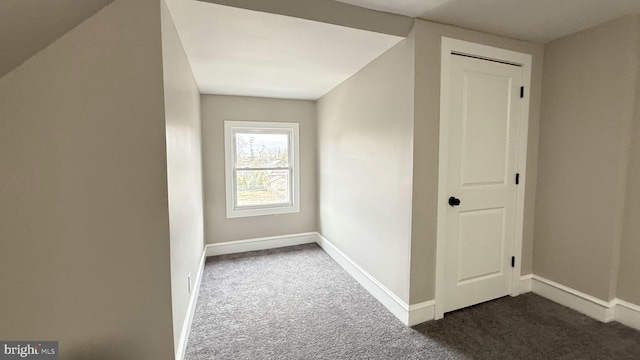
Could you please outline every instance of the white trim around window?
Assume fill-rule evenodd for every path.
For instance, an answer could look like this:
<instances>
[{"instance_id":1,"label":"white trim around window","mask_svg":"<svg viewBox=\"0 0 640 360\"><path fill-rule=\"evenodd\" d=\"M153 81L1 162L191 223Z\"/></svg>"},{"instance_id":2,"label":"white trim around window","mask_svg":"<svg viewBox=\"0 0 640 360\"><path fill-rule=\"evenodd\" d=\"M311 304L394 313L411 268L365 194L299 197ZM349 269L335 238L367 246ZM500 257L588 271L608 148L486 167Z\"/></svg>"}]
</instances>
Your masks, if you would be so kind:
<instances>
[{"instance_id":1,"label":"white trim around window","mask_svg":"<svg viewBox=\"0 0 640 360\"><path fill-rule=\"evenodd\" d=\"M298 123L272 122L231 121L224 121L226 200L226 218L233 218L283 214L300 212L299 135L299 127ZM270 181L277 184L277 189L272 190L273 196L268 193L269 189L261 188L265 181L257 181L261 184L247 183L246 178L252 173L263 177L271 177ZM276 160L269 163L262 161L247 161L248 157L252 159L263 156L265 152ZM277 148L266 142L259 142L270 138L279 139ZM249 145L250 155L242 154L243 148L246 153L247 143L241 141L249 138L252 143ZM251 190L255 196L261 198L254 200L246 196ZM269 152L278 151L278 161L275 156Z\"/></svg>"}]
</instances>

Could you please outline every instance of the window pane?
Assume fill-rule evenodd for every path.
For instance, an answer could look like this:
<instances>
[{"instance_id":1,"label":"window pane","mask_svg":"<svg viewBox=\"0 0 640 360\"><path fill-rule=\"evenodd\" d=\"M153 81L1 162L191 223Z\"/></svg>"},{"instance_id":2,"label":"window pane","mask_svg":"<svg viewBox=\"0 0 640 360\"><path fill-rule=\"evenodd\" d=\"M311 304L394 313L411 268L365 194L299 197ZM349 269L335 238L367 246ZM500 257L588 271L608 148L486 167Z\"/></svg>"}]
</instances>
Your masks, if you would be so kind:
<instances>
[{"instance_id":1,"label":"window pane","mask_svg":"<svg viewBox=\"0 0 640 360\"><path fill-rule=\"evenodd\" d=\"M289 187L289 169L283 170L247 170L237 171L236 176L236 182L237 206L254 206L280 204L290 204Z\"/></svg>"},{"instance_id":2,"label":"window pane","mask_svg":"<svg viewBox=\"0 0 640 360\"><path fill-rule=\"evenodd\" d=\"M281 167L285 168L289 166L288 152L289 142L289 133L247 133L235 132L236 150L236 168L252 168Z\"/></svg>"}]
</instances>

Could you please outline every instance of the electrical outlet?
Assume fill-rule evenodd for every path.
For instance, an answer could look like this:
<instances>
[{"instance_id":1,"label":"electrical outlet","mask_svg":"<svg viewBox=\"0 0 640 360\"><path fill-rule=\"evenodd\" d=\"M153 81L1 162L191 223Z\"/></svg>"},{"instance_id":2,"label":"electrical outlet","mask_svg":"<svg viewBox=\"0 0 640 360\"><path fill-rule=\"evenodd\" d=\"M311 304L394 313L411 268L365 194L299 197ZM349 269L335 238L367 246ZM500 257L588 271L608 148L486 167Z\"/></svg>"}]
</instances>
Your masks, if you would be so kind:
<instances>
[{"instance_id":1,"label":"electrical outlet","mask_svg":"<svg viewBox=\"0 0 640 360\"><path fill-rule=\"evenodd\" d=\"M188 293L191 294L191 272L189 272L188 275Z\"/></svg>"}]
</instances>

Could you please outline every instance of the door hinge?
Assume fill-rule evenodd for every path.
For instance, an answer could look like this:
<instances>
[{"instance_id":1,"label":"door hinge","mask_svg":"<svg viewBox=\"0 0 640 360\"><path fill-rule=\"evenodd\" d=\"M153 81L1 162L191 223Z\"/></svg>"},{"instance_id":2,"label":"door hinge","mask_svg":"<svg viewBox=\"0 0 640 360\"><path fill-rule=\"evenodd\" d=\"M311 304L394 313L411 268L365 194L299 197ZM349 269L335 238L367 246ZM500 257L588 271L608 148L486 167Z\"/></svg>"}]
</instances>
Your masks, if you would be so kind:
<instances>
[{"instance_id":1,"label":"door hinge","mask_svg":"<svg viewBox=\"0 0 640 360\"><path fill-rule=\"evenodd\" d=\"M520 98L524 98L524 86L521 86L520 89Z\"/></svg>"},{"instance_id":2,"label":"door hinge","mask_svg":"<svg viewBox=\"0 0 640 360\"><path fill-rule=\"evenodd\" d=\"M519 180L520 174L518 173L516 173L515 180L515 184L518 185L519 185Z\"/></svg>"},{"instance_id":3,"label":"door hinge","mask_svg":"<svg viewBox=\"0 0 640 360\"><path fill-rule=\"evenodd\" d=\"M515 256L512 256L511 259L511 267L514 268L515 266Z\"/></svg>"}]
</instances>

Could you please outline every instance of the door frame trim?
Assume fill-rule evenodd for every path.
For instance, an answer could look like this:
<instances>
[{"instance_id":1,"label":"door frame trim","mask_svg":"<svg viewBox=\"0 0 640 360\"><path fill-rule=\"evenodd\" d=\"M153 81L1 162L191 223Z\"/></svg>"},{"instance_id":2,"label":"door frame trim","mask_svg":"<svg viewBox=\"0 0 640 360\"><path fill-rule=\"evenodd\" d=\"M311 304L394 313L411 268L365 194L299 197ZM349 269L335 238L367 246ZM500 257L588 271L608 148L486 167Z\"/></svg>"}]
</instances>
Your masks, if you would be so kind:
<instances>
[{"instance_id":1,"label":"door frame trim","mask_svg":"<svg viewBox=\"0 0 640 360\"><path fill-rule=\"evenodd\" d=\"M445 37L442 37L441 58L440 111L439 142L438 195L436 254L435 309L435 320L444 318L444 268L445 254L444 247L446 239L446 218L448 194L446 188L448 173L448 141L442 141L449 138L449 131L448 127L449 113L448 105L450 100L449 91L450 69L449 57L453 53L462 54L494 61L511 63L523 67L523 84L525 91L521 109L518 139L518 150L516 170L520 175L520 180L516 194L515 234L513 246L513 253L518 255L513 272L510 287L510 295L515 296L519 294L519 285L521 270L523 231L524 201L525 196L527 147L530 100L532 55Z\"/></svg>"}]
</instances>

